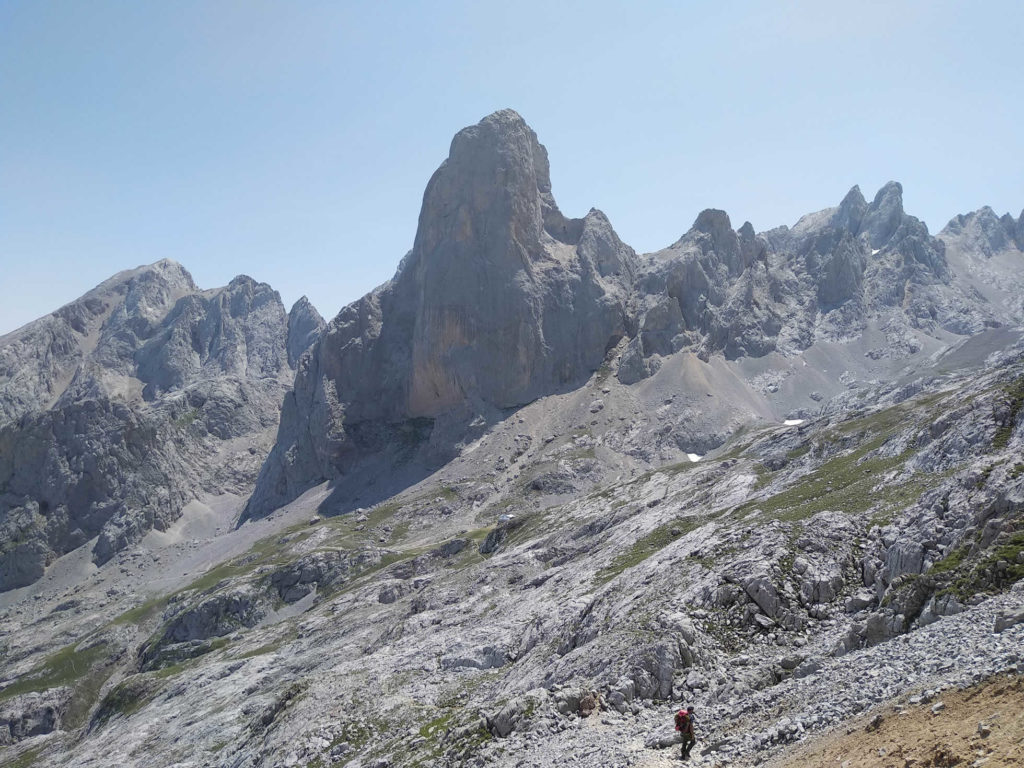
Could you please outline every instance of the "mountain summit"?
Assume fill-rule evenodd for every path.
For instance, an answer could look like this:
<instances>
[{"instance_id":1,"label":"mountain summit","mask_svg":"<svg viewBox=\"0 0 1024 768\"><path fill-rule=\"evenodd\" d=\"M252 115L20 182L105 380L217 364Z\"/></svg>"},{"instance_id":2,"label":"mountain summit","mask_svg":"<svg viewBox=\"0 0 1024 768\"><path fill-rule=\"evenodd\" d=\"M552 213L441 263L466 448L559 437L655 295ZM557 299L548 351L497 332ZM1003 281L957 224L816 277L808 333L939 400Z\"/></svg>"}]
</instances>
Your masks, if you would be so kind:
<instances>
[{"instance_id":1,"label":"mountain summit","mask_svg":"<svg viewBox=\"0 0 1024 768\"><path fill-rule=\"evenodd\" d=\"M297 375L294 392L286 397L277 443L263 468L244 517L260 517L324 480L386 478L391 482L408 469L408 481L451 457L472 438L471 424L492 422L501 412L577 386L605 363L624 385L654 377L664 360L680 352L708 365L716 354L736 363L775 355L763 364L792 374L795 357L820 348L817 377L801 377L780 391L747 391L741 398L693 411L684 445L701 450L720 444L732 428L751 418L814 409L822 394L842 391L837 345L854 344L858 361L847 375L868 377L896 369L911 355L943 349L953 336L969 335L1004 322L1009 315L988 305L949 272L943 243L903 209L901 184L888 182L869 203L855 186L837 207L804 216L796 225L757 234L748 222L735 231L725 211L703 210L687 233L667 249L641 257L620 241L604 214L594 209L580 220L564 217L552 196L547 152L524 120L513 110L502 110L459 132L426 187L414 245L392 280L345 309L332 321Z\"/></svg>"},{"instance_id":2,"label":"mountain summit","mask_svg":"<svg viewBox=\"0 0 1024 768\"><path fill-rule=\"evenodd\" d=\"M427 184L414 245L393 280L343 310L328 326L308 359L300 365L293 393L286 398L277 445L265 464L247 514L258 515L269 511L314 484L340 476L364 455L429 440L438 419L441 433L449 422L464 424L479 414L519 406L551 392L578 385L600 366L606 354L627 332L627 304L636 254L619 240L606 217L596 209L580 220L563 217L551 194L547 152L517 112L504 109L457 133L449 154ZM447 456L451 449L435 437L434 446Z\"/></svg>"},{"instance_id":3,"label":"mountain summit","mask_svg":"<svg viewBox=\"0 0 1024 768\"><path fill-rule=\"evenodd\" d=\"M205 491L247 492L261 458L258 446L268 441L278 420L279 405L293 374L288 360L314 339L322 321L312 308L302 304L288 317L275 290L242 275L223 288L202 292L180 264L167 260L118 274L72 303L0 339L0 591L33 583L54 559L91 541L94 561L102 564L154 528L164 529L180 516L182 508Z\"/></svg>"}]
</instances>

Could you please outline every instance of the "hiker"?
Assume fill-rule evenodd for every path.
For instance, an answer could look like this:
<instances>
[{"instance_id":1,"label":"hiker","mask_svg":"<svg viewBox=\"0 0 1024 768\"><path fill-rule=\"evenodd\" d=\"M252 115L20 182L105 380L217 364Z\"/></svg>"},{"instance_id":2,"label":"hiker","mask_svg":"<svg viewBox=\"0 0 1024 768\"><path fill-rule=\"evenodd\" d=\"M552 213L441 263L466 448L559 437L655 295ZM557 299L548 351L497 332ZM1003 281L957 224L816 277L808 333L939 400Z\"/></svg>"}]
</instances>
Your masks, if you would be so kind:
<instances>
[{"instance_id":1,"label":"hiker","mask_svg":"<svg viewBox=\"0 0 1024 768\"><path fill-rule=\"evenodd\" d=\"M694 733L694 707L690 706L684 709L681 708L675 715L675 729L680 732L682 736L681 749L681 759L687 760L696 741Z\"/></svg>"}]
</instances>

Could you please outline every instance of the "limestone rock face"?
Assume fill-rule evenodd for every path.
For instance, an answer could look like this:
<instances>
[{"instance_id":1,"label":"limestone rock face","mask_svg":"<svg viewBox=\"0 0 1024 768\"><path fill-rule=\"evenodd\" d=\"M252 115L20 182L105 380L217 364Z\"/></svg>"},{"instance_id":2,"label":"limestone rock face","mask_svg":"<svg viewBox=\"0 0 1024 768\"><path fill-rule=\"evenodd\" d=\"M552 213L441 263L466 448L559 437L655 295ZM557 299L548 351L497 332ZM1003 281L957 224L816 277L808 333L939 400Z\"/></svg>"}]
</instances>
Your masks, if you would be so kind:
<instances>
[{"instance_id":1,"label":"limestone rock face","mask_svg":"<svg viewBox=\"0 0 1024 768\"><path fill-rule=\"evenodd\" d=\"M869 204L855 186L837 207L803 217L793 228L782 227L757 235L748 222L735 231L724 211L702 211L692 227L675 245L640 259L636 281L640 347L644 356L664 356L689 348L704 357L721 352L728 358L760 357L775 351L793 355L819 342L843 342L859 337L871 323L884 326L888 345L875 353L884 356L904 356L920 347L908 339L919 333L935 335L943 330L966 336L1002 322L1006 314L992 310L966 285L956 282L945 257L945 242L930 236L924 224L903 211L901 185L890 181ZM634 382L656 371L638 358L633 345L620 359L619 381ZM1007 233L1017 225L1006 216L998 231Z\"/></svg>"},{"instance_id":2,"label":"limestone rock face","mask_svg":"<svg viewBox=\"0 0 1024 768\"><path fill-rule=\"evenodd\" d=\"M1021 269L1024 264L1024 211L1016 221L1009 213L998 217L990 207L986 206L974 212L954 217L938 236L946 246L948 259L956 278L965 283L991 304L1004 312L1012 323L1024 322L1024 276Z\"/></svg>"},{"instance_id":3,"label":"limestone rock face","mask_svg":"<svg viewBox=\"0 0 1024 768\"><path fill-rule=\"evenodd\" d=\"M368 444L394 442L395 430L426 436L433 420L452 414L516 407L548 393L576 385L601 365L607 351L628 333L627 303L636 254L619 240L604 214L593 210L580 220L563 217L552 197L547 152L518 113L505 109L456 134L448 156L427 184L414 245L393 280L345 309L327 326L309 357L300 362L294 393L286 399L278 442L263 470L247 514L260 515L317 482L338 476Z\"/></svg>"},{"instance_id":4,"label":"limestone rock face","mask_svg":"<svg viewBox=\"0 0 1024 768\"><path fill-rule=\"evenodd\" d=\"M338 478L372 455L386 464L409 463L425 444L434 458L448 459L475 415L521 406L542 396L576 387L607 358L619 382L633 385L658 374L664 360L686 351L706 362L716 354L731 362L775 355L795 357L817 344L864 343L855 355L873 360L898 360L948 344L949 334L968 336L1013 320L1024 313L1024 291L1007 291L998 305L948 263L947 239L932 237L923 222L904 212L901 185L890 181L868 202L856 186L834 207L802 217L795 225L757 234L749 222L735 230L725 211L706 209L676 244L641 258L619 240L604 214L592 209L583 219L566 219L552 197L547 152L519 115L505 109L456 134L447 159L427 184L414 246L391 281L341 311L299 366L294 393L286 398L277 446L266 462L246 514L260 516L317 483ZM989 216L959 223L960 230L985 233L995 248L1014 242L1021 222ZM765 380L764 392L778 391L778 384Z\"/></svg>"},{"instance_id":5,"label":"limestone rock face","mask_svg":"<svg viewBox=\"0 0 1024 768\"><path fill-rule=\"evenodd\" d=\"M288 327L287 348L289 365L293 368L297 365L298 360L302 353L316 341L326 324L322 317L316 309L309 301L307 297L303 296L293 306L288 315Z\"/></svg>"},{"instance_id":6,"label":"limestone rock face","mask_svg":"<svg viewBox=\"0 0 1024 768\"><path fill-rule=\"evenodd\" d=\"M51 733L60 728L63 719L67 712L70 701L70 690L64 686L41 692L29 693L14 697L0 703L0 748L34 736Z\"/></svg>"},{"instance_id":7,"label":"limestone rock face","mask_svg":"<svg viewBox=\"0 0 1024 768\"><path fill-rule=\"evenodd\" d=\"M246 491L261 458L235 439L250 436L254 445L268 443L291 370L288 361L288 321L278 295L270 287L243 276L221 289L201 292L181 265L165 261L117 275L72 304L0 340L0 415L0 591L38 580L51 560L94 539L93 558L100 564L153 528L163 529L177 518L183 505L204 491ZM297 350L314 325L307 311L291 341Z\"/></svg>"},{"instance_id":8,"label":"limestone rock face","mask_svg":"<svg viewBox=\"0 0 1024 768\"><path fill-rule=\"evenodd\" d=\"M132 367L130 356L138 342L138 336L150 331L154 322L166 315L180 298L198 290L189 274L176 262L164 260L152 265L119 273L75 301L42 318L0 338L0 424L16 420L20 415L52 406L64 392L83 365L95 361L100 367L113 365L113 373L124 373Z\"/></svg>"}]
</instances>

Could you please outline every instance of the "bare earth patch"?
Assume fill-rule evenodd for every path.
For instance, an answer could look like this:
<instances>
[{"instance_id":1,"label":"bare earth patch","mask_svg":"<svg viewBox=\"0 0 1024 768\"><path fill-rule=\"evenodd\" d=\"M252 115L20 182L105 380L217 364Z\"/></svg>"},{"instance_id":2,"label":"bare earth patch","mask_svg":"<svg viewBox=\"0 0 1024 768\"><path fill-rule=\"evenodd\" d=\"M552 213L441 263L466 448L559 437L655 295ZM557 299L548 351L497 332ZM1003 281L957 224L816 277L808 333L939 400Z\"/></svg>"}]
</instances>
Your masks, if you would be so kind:
<instances>
[{"instance_id":1,"label":"bare earth patch","mask_svg":"<svg viewBox=\"0 0 1024 768\"><path fill-rule=\"evenodd\" d=\"M826 766L840 768L945 768L975 766L987 768L1007 768L1024 766L1024 677L1001 675L969 689L943 692L930 703L916 706L886 705L875 708L846 727L812 741L767 763L768 768L820 768Z\"/></svg>"}]
</instances>

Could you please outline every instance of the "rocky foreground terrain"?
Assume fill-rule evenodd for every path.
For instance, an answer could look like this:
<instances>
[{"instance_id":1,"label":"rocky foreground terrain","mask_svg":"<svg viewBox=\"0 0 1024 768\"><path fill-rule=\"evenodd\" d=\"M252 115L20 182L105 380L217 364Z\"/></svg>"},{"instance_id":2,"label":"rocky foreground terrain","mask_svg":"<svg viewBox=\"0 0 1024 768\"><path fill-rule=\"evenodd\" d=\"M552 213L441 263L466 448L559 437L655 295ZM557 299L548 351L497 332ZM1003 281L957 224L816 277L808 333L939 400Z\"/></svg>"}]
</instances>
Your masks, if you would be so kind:
<instances>
[{"instance_id":1,"label":"rocky foreground terrain","mask_svg":"<svg viewBox=\"0 0 1024 768\"><path fill-rule=\"evenodd\" d=\"M0 759L15 766L661 766L678 762L670 718L681 701L698 707L698 766L806 765L848 754L851 768L872 764L864 744L895 765L1010 765L1020 751L1020 718L974 714L968 702L1019 692L1024 662L1024 222L986 210L958 217L937 237L902 208L901 187L889 183L869 203L855 187L839 205L760 235L711 209L667 250L641 256L620 241L603 213L568 220L552 198L546 152L518 114L504 110L461 132L427 188L416 241L392 280L323 325L305 303L286 315L272 290L243 277L216 291L199 291L178 266L165 262L118 276L74 304L0 340L0 576ZM910 751L943 717L969 723L968 734Z\"/></svg>"}]
</instances>

